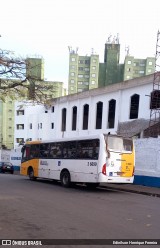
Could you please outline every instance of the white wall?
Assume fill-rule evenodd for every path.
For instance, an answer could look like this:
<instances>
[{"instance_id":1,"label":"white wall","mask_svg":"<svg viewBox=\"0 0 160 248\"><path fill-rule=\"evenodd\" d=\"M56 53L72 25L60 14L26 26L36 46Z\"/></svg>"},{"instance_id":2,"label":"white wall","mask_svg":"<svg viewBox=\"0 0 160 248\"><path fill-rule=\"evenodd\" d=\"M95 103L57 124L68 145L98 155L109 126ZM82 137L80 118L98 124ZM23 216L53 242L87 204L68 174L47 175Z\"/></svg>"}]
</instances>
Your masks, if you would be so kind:
<instances>
[{"instance_id":1,"label":"white wall","mask_svg":"<svg viewBox=\"0 0 160 248\"><path fill-rule=\"evenodd\" d=\"M135 93L140 95L139 111L138 118L150 119L150 98L146 95L150 95L153 87L153 74L145 77L139 78L116 84L80 93L80 94L69 95L67 96L54 99L47 113L45 113L46 109L44 106L34 106L31 104L24 106L25 114L24 116L16 116L15 112L15 140L16 142L16 138L24 138L24 140L31 138L32 140L43 139L50 139L75 136L81 135L82 136L90 134L96 134L101 132L106 133L110 132L113 134L117 132L118 124L120 122L132 121L129 119L130 107L130 102L131 98ZM108 116L108 112L109 102L112 98L116 100L115 125L112 129L107 128ZM96 119L96 105L99 101L103 102L103 108L102 129L95 129ZM89 104L89 121L88 130L82 130L83 116L83 107L85 104ZM77 105L77 127L76 131L72 131L72 108ZM66 131L64 132L61 131L62 121L62 111L63 107L67 109ZM24 130L16 130L16 124L24 124ZM42 129L38 129L38 124L42 122ZM33 128L31 130L29 127L29 123L32 123ZM51 129L51 125L52 121L54 124L54 129ZM17 110L20 103L16 103L16 109ZM53 105L56 111L52 112L52 107ZM15 143L15 147L19 144Z\"/></svg>"},{"instance_id":2,"label":"white wall","mask_svg":"<svg viewBox=\"0 0 160 248\"><path fill-rule=\"evenodd\" d=\"M136 157L135 164L135 175L139 175L155 177L160 177L160 138L146 138L144 139L139 139L135 140L135 153Z\"/></svg>"}]
</instances>

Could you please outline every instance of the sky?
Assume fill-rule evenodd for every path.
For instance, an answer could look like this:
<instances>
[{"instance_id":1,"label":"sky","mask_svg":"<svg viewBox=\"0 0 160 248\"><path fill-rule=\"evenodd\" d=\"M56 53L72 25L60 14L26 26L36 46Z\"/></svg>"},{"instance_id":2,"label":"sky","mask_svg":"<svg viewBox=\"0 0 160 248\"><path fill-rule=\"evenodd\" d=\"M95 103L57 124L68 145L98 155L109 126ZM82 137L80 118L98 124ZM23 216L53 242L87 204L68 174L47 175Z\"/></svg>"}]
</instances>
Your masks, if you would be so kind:
<instances>
[{"instance_id":1,"label":"sky","mask_svg":"<svg viewBox=\"0 0 160 248\"><path fill-rule=\"evenodd\" d=\"M160 28L160 13L159 15L160 4L159 0L146 1L142 0L6 0L1 2L0 23L0 48L14 51L17 56L28 57L39 56L44 58L45 64L45 79L64 82L66 86L68 82L69 60L69 54L68 45L75 49L78 47L78 55L90 55L93 47L95 53L100 55L100 62L103 62L104 52L104 45L110 35L115 36L119 35L119 42L121 46L120 62L124 63L125 53L125 47L129 46L130 55L139 58L154 57L156 52L157 33Z\"/></svg>"}]
</instances>

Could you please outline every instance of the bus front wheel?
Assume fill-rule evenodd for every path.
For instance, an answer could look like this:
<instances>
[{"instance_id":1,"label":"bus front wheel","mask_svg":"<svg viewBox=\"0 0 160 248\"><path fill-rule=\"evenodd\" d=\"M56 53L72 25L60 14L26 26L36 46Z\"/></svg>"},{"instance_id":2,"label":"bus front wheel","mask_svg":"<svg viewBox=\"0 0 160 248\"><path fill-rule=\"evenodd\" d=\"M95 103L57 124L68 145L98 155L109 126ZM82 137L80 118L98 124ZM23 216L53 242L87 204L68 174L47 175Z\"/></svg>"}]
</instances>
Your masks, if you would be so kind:
<instances>
[{"instance_id":1,"label":"bus front wheel","mask_svg":"<svg viewBox=\"0 0 160 248\"><path fill-rule=\"evenodd\" d=\"M28 173L30 180L36 180L36 176L35 178L33 168L29 168Z\"/></svg>"},{"instance_id":2,"label":"bus front wheel","mask_svg":"<svg viewBox=\"0 0 160 248\"><path fill-rule=\"evenodd\" d=\"M68 188L66 187L70 187L71 184L70 173L66 170L62 171L61 174L60 178L61 184L62 186Z\"/></svg>"}]
</instances>

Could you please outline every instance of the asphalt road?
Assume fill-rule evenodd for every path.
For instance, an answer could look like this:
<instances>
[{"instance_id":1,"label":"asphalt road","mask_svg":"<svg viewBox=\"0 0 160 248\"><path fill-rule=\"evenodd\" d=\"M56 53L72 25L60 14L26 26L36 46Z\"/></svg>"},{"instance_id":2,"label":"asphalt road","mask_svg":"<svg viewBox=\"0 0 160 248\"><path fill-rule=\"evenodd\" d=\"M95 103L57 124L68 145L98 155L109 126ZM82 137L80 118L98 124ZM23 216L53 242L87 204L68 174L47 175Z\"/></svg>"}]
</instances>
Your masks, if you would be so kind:
<instances>
[{"instance_id":1,"label":"asphalt road","mask_svg":"<svg viewBox=\"0 0 160 248\"><path fill-rule=\"evenodd\" d=\"M31 181L26 177L18 175L0 174L0 238L3 239L87 239L158 239L160 236L160 230L159 226L160 220L159 208L160 204L160 198L118 191L102 189L90 190L83 186L78 186L68 189L64 188L58 183L54 183L50 181L43 180Z\"/></svg>"}]
</instances>

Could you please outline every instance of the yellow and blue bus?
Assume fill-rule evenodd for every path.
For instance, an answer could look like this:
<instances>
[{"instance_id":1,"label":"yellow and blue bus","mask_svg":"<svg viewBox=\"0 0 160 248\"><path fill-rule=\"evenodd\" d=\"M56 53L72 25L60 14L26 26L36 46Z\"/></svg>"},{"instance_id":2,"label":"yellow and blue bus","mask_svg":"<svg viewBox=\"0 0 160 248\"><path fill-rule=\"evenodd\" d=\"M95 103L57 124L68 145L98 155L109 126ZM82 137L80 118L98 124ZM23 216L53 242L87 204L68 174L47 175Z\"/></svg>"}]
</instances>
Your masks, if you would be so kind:
<instances>
[{"instance_id":1,"label":"yellow and blue bus","mask_svg":"<svg viewBox=\"0 0 160 248\"><path fill-rule=\"evenodd\" d=\"M57 180L65 187L69 187L73 183L84 183L88 186L92 187L96 187L101 183L133 183L134 175L135 158L134 157L134 147L132 139L129 139L114 135L102 134L89 136L73 138L68 138L46 141L30 141L25 144L22 149L22 159L20 171L21 175L28 175L31 180L35 180L37 178L41 178Z\"/></svg>"}]
</instances>

